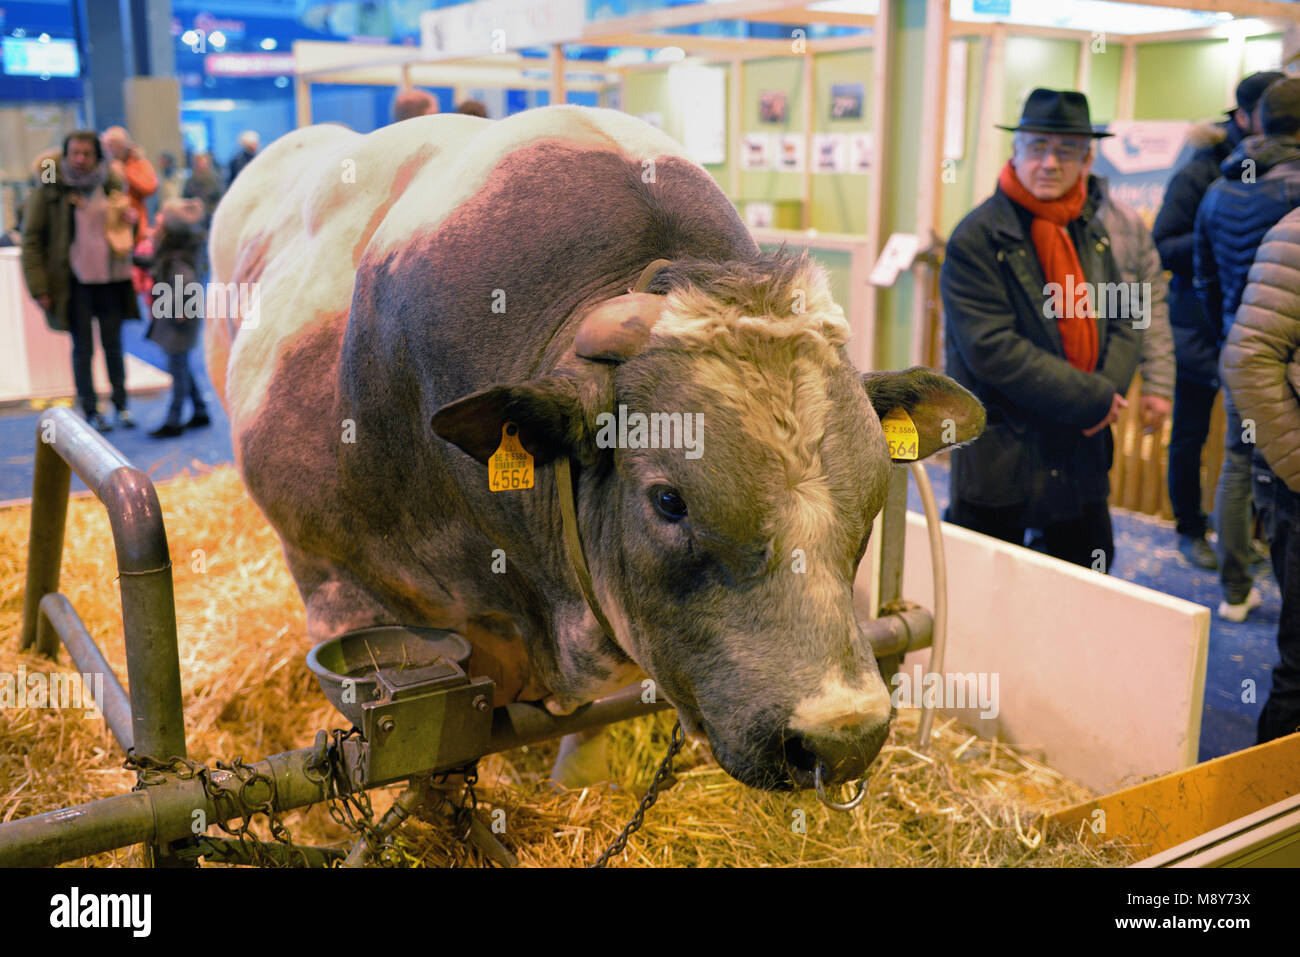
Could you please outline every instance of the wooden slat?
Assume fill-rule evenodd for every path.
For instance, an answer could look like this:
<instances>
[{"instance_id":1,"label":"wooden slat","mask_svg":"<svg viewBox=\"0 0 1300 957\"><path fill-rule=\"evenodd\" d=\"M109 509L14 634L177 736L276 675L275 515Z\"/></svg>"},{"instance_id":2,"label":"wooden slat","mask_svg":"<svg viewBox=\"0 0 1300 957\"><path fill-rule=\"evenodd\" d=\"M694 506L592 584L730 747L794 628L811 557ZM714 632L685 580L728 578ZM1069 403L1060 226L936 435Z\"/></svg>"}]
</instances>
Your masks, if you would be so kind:
<instances>
[{"instance_id":1,"label":"wooden slat","mask_svg":"<svg viewBox=\"0 0 1300 957\"><path fill-rule=\"evenodd\" d=\"M1152 854L1172 847L1295 794L1300 783L1300 733L1214 759L1055 813L1052 820L1076 832L1082 824L1082 837L1090 842L1117 839L1136 846L1139 853ZM1101 824L1103 829L1094 833L1093 823Z\"/></svg>"}]
</instances>

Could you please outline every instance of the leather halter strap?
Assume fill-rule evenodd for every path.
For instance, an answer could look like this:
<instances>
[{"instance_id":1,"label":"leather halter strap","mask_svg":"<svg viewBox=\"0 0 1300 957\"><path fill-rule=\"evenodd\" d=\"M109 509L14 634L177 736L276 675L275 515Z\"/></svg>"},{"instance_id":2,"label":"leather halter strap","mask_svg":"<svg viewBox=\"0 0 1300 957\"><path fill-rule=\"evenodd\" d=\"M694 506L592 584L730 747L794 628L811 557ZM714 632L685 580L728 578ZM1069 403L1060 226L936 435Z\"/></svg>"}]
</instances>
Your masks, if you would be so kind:
<instances>
[{"instance_id":1,"label":"leather halter strap","mask_svg":"<svg viewBox=\"0 0 1300 957\"><path fill-rule=\"evenodd\" d=\"M615 632L601 608L595 594L592 579L586 562L578 526L573 480L573 470L570 457L564 456L555 459L555 474L567 553L585 599L602 630L612 640L616 640ZM644 268L630 291L636 293L644 293L659 271L672 263L666 259L656 259Z\"/></svg>"}]
</instances>

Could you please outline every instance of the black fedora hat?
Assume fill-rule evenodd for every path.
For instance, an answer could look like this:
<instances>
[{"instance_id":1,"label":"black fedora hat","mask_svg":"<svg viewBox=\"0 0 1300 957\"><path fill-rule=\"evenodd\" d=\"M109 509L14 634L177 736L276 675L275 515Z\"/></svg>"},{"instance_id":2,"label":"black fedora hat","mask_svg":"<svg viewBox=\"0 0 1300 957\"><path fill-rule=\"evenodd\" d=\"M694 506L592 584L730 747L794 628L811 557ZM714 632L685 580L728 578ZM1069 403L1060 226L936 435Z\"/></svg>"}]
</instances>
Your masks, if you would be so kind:
<instances>
[{"instance_id":1,"label":"black fedora hat","mask_svg":"<svg viewBox=\"0 0 1300 957\"><path fill-rule=\"evenodd\" d=\"M1030 93L1023 106L1019 124L1014 127L997 124L997 128L1010 131L1028 131L1062 135L1075 135L1097 138L1113 136L1106 132L1096 132L1091 124L1088 100L1083 93L1076 91L1061 91L1037 88Z\"/></svg>"}]
</instances>

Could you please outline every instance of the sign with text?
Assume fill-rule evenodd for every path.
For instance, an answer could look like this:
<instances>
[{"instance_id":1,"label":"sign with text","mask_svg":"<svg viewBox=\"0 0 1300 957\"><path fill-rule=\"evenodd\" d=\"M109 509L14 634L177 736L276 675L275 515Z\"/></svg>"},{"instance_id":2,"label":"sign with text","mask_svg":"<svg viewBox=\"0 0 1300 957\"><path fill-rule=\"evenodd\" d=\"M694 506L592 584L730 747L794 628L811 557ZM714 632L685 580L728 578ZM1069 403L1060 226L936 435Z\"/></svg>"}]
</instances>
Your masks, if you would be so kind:
<instances>
[{"instance_id":1,"label":"sign with text","mask_svg":"<svg viewBox=\"0 0 1300 957\"><path fill-rule=\"evenodd\" d=\"M291 76L295 73L294 55L290 53L212 53L204 57L205 71L209 76L238 76L242 77Z\"/></svg>"},{"instance_id":2,"label":"sign with text","mask_svg":"<svg viewBox=\"0 0 1300 957\"><path fill-rule=\"evenodd\" d=\"M581 0L477 0L467 3L426 11L420 15L421 51L431 59L498 53L534 46L540 46L576 40L581 34L585 19L585 3Z\"/></svg>"},{"instance_id":3,"label":"sign with text","mask_svg":"<svg viewBox=\"0 0 1300 957\"><path fill-rule=\"evenodd\" d=\"M1106 179L1112 197L1138 210L1149 227L1161 205L1166 185L1175 170L1190 158L1195 149L1186 140L1192 124L1180 121L1114 121L1105 128L1115 136L1100 140L1092 173Z\"/></svg>"}]
</instances>

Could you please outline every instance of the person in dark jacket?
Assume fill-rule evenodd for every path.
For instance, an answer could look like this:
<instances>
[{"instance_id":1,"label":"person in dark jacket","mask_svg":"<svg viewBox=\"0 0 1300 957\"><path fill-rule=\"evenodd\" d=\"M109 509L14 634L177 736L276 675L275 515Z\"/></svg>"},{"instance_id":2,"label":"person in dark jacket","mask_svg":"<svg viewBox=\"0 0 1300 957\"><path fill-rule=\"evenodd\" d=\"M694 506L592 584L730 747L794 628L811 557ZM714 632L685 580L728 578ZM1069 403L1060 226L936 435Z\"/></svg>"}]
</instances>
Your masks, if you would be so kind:
<instances>
[{"instance_id":1,"label":"person in dark jacket","mask_svg":"<svg viewBox=\"0 0 1300 957\"><path fill-rule=\"evenodd\" d=\"M178 437L185 429L210 425L210 419L205 402L190 363L190 353L198 343L206 300L200 269L205 238L203 204L196 199L165 202L159 214L161 224L152 236L151 249L147 257L137 256L136 263L149 271L155 285L151 308L152 318L146 336L160 345L168 357L168 369L173 381L172 399L165 422L148 434L156 438ZM189 398L194 410L189 421L183 421L184 404Z\"/></svg>"},{"instance_id":2,"label":"person in dark jacket","mask_svg":"<svg viewBox=\"0 0 1300 957\"><path fill-rule=\"evenodd\" d=\"M1171 177L1152 231L1164 267L1171 272L1168 297L1169 316L1174 335L1176 362L1173 417L1167 473L1169 492L1182 554L1193 564L1206 569L1218 569L1217 557L1205 538L1209 522L1201 506L1202 496L1200 477L1202 449L1208 436L1212 409L1219 387L1218 368L1219 346L1215 325L1210 322L1194 290L1194 224L1201 200L1212 182L1219 177L1221 165L1246 136L1259 134L1257 103L1270 84L1285 77L1281 72L1258 72L1244 78L1236 88L1236 107L1222 123L1194 127L1188 138L1199 150Z\"/></svg>"},{"instance_id":3,"label":"person in dark jacket","mask_svg":"<svg viewBox=\"0 0 1300 957\"><path fill-rule=\"evenodd\" d=\"M1272 84L1263 95L1258 108L1263 135L1245 138L1220 167L1222 177L1209 187L1196 216L1194 243L1195 286L1219 345L1230 331L1257 249L1267 231L1300 202L1300 79L1283 79ZM1240 622L1263 600L1253 585L1251 562L1251 463L1255 424L1243 422L1228 391L1225 395L1225 456L1216 494L1216 515L1222 599L1217 613L1226 620Z\"/></svg>"},{"instance_id":4,"label":"person in dark jacket","mask_svg":"<svg viewBox=\"0 0 1300 957\"><path fill-rule=\"evenodd\" d=\"M1272 672L1272 686L1257 723L1257 743L1263 743L1300 730L1300 398L1296 392L1300 385L1300 287L1294 279L1300 272L1300 207L1269 230L1259 248L1224 348L1222 362L1224 379L1241 415L1258 423L1258 442L1253 461L1253 498L1270 545L1271 562L1282 597L1277 640L1280 659Z\"/></svg>"},{"instance_id":5,"label":"person in dark jacket","mask_svg":"<svg viewBox=\"0 0 1300 957\"><path fill-rule=\"evenodd\" d=\"M1042 529L1046 551L1055 557L1108 572L1115 548L1107 503L1113 447L1110 425L1117 420L1138 361L1145 321L1119 308L1110 316L1100 286L1123 281L1097 210L1104 196L1091 170L1093 131L1086 97L1079 92L1038 89L1030 93L1015 131L1013 156L1003 168L995 193L960 222L949 241L939 280L945 316L947 373L977 396L988 409L988 425L978 442L952 451L951 501L946 520L1021 545L1027 528Z\"/></svg>"},{"instance_id":6,"label":"person in dark jacket","mask_svg":"<svg viewBox=\"0 0 1300 957\"><path fill-rule=\"evenodd\" d=\"M224 188L219 175L214 168L210 154L206 153L195 153L192 160L192 170L182 190L182 197L186 199L198 199L203 202L205 210L204 227L210 226L211 218L224 192Z\"/></svg>"},{"instance_id":7,"label":"person in dark jacket","mask_svg":"<svg viewBox=\"0 0 1300 957\"><path fill-rule=\"evenodd\" d=\"M232 159L229 165L229 175L228 184L233 182L239 174L253 159L260 148L260 136L255 130L245 130L239 135L238 139L241 149Z\"/></svg>"},{"instance_id":8,"label":"person in dark jacket","mask_svg":"<svg viewBox=\"0 0 1300 957\"><path fill-rule=\"evenodd\" d=\"M130 247L135 226L123 178L111 170L97 133L84 129L69 134L63 142L62 155L40 157L37 177L40 185L29 193L23 215L22 268L29 293L40 305L52 330L71 332L73 370L78 400L88 421L102 433L113 428L99 413L92 371L95 323L97 319L119 427L132 428L136 425L129 411L121 328L123 320L139 317L138 305L130 279ZM124 242L125 249L118 253L116 245Z\"/></svg>"}]
</instances>

